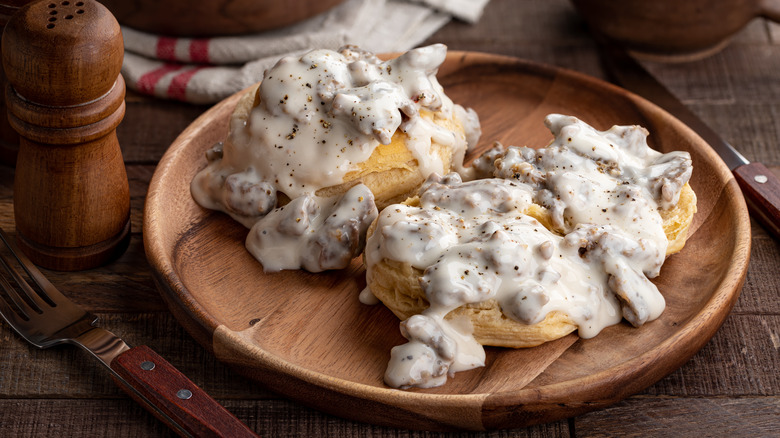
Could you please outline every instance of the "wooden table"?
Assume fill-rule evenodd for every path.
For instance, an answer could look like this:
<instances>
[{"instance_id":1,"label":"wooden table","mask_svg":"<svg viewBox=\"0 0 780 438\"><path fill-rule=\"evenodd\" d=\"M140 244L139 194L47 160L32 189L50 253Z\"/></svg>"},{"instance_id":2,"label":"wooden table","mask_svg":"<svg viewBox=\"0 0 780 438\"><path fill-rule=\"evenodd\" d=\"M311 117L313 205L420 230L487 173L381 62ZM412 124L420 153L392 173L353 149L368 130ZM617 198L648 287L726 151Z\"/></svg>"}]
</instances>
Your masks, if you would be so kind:
<instances>
[{"instance_id":1,"label":"wooden table","mask_svg":"<svg viewBox=\"0 0 780 438\"><path fill-rule=\"evenodd\" d=\"M130 93L127 98L127 112L118 132L130 181L133 235L129 250L118 260L102 268L73 273L45 272L54 284L75 301L99 315L104 325L134 345L150 345L262 436L433 436L437 434L384 428L335 418L289 401L233 373L194 341L171 315L155 289L142 244L142 214L147 187L159 159L176 136L207 107L155 100ZM754 222L751 259L747 279L735 308L715 337L682 368L640 393L610 407L570 419L519 430L489 432L486 436L780 436L780 244ZM65 347L42 351L27 345L3 323L0 327L0 436L172 436L172 432L115 387L107 372L78 349ZM646 63L646 67L750 160L761 161L780 174L780 26L758 19L749 24L724 51L706 60L685 64L667 65ZM585 27L566 0L533 1L492 0L477 26L453 21L428 40L445 43L452 49L492 52L526 58L604 77L595 48ZM13 168L0 165L0 227L13 233ZM446 436L482 436L474 432Z\"/></svg>"}]
</instances>

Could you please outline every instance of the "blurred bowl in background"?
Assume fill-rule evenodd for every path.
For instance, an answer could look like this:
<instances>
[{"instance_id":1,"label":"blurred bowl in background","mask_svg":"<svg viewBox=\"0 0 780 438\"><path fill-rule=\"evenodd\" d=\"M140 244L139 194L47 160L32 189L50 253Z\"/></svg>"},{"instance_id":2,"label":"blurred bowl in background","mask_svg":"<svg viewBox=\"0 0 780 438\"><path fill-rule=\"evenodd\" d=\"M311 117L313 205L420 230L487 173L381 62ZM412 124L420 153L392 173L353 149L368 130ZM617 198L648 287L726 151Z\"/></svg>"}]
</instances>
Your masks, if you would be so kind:
<instances>
[{"instance_id":1,"label":"blurred bowl in background","mask_svg":"<svg viewBox=\"0 0 780 438\"><path fill-rule=\"evenodd\" d=\"M699 59L710 55L725 47L733 36L753 19L760 16L780 22L780 0L571 0L578 12L592 29L620 43L627 49L640 56L662 61L685 61Z\"/></svg>"},{"instance_id":2,"label":"blurred bowl in background","mask_svg":"<svg viewBox=\"0 0 780 438\"><path fill-rule=\"evenodd\" d=\"M319 14L343 2L343 0L200 0L193 1L174 0L100 0L114 15L120 23L141 31L161 35L199 37L226 36L261 32L288 26Z\"/></svg>"}]
</instances>

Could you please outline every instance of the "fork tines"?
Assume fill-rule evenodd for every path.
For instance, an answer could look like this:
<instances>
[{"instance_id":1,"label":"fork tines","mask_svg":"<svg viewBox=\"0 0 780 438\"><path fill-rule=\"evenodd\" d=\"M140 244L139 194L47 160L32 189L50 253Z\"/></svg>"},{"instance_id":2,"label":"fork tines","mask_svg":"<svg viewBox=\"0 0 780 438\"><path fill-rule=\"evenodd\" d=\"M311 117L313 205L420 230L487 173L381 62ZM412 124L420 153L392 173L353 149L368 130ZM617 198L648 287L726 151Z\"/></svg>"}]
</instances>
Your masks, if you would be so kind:
<instances>
[{"instance_id":1,"label":"fork tines","mask_svg":"<svg viewBox=\"0 0 780 438\"><path fill-rule=\"evenodd\" d=\"M20 316L27 320L31 317L30 312L42 313L44 306L55 306L51 298L47 295L46 286L53 287L29 260L13 243L4 231L0 228L0 238L6 251L0 252L0 264L4 273L0 273L0 285ZM32 288L31 283L38 287ZM17 268L20 267L24 274ZM0 306L6 303L1 302Z\"/></svg>"}]
</instances>

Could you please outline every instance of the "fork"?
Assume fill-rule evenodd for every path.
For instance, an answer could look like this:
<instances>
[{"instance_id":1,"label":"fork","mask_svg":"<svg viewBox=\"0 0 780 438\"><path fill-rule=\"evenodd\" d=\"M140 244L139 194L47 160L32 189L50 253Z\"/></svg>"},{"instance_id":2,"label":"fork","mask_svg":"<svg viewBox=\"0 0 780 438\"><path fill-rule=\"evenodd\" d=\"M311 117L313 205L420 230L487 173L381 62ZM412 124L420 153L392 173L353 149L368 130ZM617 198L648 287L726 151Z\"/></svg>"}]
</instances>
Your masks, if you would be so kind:
<instances>
[{"instance_id":1,"label":"fork","mask_svg":"<svg viewBox=\"0 0 780 438\"><path fill-rule=\"evenodd\" d=\"M250 429L169 363L147 346L130 347L121 339L109 331L97 326L98 318L71 301L55 288L25 255L17 248L1 228L0 239L13 258L0 252L0 264L9 276L0 275L0 287L7 293L8 301L0 297L0 316L23 338L36 347L43 349L62 344L71 344L80 347L92 355L110 370L114 379L122 389L180 435L197 437L206 436L228 436L233 437L256 436ZM37 288L33 287L18 268L18 264Z\"/></svg>"}]
</instances>

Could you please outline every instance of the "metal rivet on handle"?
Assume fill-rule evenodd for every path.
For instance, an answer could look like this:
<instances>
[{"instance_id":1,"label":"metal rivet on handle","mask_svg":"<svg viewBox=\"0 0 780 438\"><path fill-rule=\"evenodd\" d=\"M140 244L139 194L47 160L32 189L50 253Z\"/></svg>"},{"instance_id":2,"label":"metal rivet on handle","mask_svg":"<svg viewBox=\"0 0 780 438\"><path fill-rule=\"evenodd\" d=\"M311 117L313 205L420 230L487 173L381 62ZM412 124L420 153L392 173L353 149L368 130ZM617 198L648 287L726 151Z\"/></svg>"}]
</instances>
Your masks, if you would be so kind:
<instances>
[{"instance_id":1,"label":"metal rivet on handle","mask_svg":"<svg viewBox=\"0 0 780 438\"><path fill-rule=\"evenodd\" d=\"M762 184L766 183L768 181L768 177L765 175L762 174L754 176L754 179L757 183Z\"/></svg>"},{"instance_id":2,"label":"metal rivet on handle","mask_svg":"<svg viewBox=\"0 0 780 438\"><path fill-rule=\"evenodd\" d=\"M183 400L191 399L192 395L191 391L185 389L181 389L176 393L177 397Z\"/></svg>"},{"instance_id":3,"label":"metal rivet on handle","mask_svg":"<svg viewBox=\"0 0 780 438\"><path fill-rule=\"evenodd\" d=\"M149 361L145 361L140 364L141 369L148 371L152 370L155 368L155 364L152 362Z\"/></svg>"}]
</instances>

